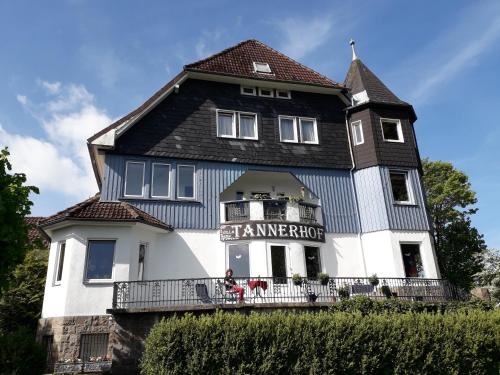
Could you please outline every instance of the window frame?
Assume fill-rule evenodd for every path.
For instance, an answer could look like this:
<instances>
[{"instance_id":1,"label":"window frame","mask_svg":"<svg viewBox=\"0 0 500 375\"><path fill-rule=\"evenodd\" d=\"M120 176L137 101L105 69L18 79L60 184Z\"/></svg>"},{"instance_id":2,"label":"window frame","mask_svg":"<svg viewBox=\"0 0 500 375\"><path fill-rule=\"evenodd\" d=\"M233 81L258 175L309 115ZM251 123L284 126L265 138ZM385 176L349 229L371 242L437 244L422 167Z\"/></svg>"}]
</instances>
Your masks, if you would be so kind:
<instances>
[{"instance_id":1,"label":"window frame","mask_svg":"<svg viewBox=\"0 0 500 375\"><path fill-rule=\"evenodd\" d=\"M81 358L83 362L89 362L84 354L84 350L92 347L92 345L96 345L96 342L103 345L103 349L104 355L101 357L108 357L109 345L109 336L110 336L109 332L81 332L79 339L79 358ZM105 338L105 340L99 340L98 337ZM88 357L90 357L92 353L88 353ZM89 337L89 340L85 339Z\"/></svg>"},{"instance_id":2,"label":"window frame","mask_svg":"<svg viewBox=\"0 0 500 375\"><path fill-rule=\"evenodd\" d=\"M230 247L233 246L245 245L247 246L248 254L248 269L249 277L251 277L252 273L251 263L250 259L250 242L248 241L241 241L236 242L226 242L225 251L225 265L226 265L225 269L227 270L230 266L230 256L229 251L230 253ZM237 276L234 278L242 278L241 276Z\"/></svg>"},{"instance_id":3,"label":"window frame","mask_svg":"<svg viewBox=\"0 0 500 375\"><path fill-rule=\"evenodd\" d=\"M254 61L253 62L254 73L265 74L273 74L271 69L269 63ZM267 66L267 67L266 71L263 71L258 69L258 65L260 65ZM268 68L269 71L267 71Z\"/></svg>"},{"instance_id":4,"label":"window frame","mask_svg":"<svg viewBox=\"0 0 500 375\"><path fill-rule=\"evenodd\" d=\"M302 117L298 117L299 138L299 143L308 144L319 144L319 140L317 128L317 120L314 118ZM315 140L313 141L304 141L302 137L302 121L312 121L313 123L313 127Z\"/></svg>"},{"instance_id":5,"label":"window frame","mask_svg":"<svg viewBox=\"0 0 500 375\"><path fill-rule=\"evenodd\" d=\"M422 254L422 242L416 241L400 241L399 244L399 250L401 262L402 267L404 276L402 277L409 278L426 278L426 269L424 266L424 260ZM414 245L418 246L418 254L420 258L420 261L422 269L422 274L423 275L414 277L410 276L406 276L406 269L404 259L403 250L402 245ZM417 271L418 273L418 268Z\"/></svg>"},{"instance_id":6,"label":"window frame","mask_svg":"<svg viewBox=\"0 0 500 375\"><path fill-rule=\"evenodd\" d=\"M290 276L289 264L290 260L289 248L289 244L276 242L267 242L267 265L268 273L269 277L273 279L273 284L275 279L279 279L282 277L273 275L272 252L272 247L275 246L284 247L285 269L284 283L276 283L282 285L287 285L289 281L287 281Z\"/></svg>"},{"instance_id":7,"label":"window frame","mask_svg":"<svg viewBox=\"0 0 500 375\"><path fill-rule=\"evenodd\" d=\"M297 126L296 121L297 123L297 118L293 116L281 115L278 116L279 128L280 142L287 143L299 143L299 135L297 130ZM294 139L292 140L284 140L282 136L282 119L292 119L293 123Z\"/></svg>"},{"instance_id":8,"label":"window frame","mask_svg":"<svg viewBox=\"0 0 500 375\"><path fill-rule=\"evenodd\" d=\"M162 199L170 199L171 197L171 170L172 172L171 164L167 163L159 162L152 162L151 167L151 187L150 192L151 198ZM156 165L159 165L168 166L168 177L169 175L168 184L168 196L154 195L154 169Z\"/></svg>"},{"instance_id":9,"label":"window frame","mask_svg":"<svg viewBox=\"0 0 500 375\"><path fill-rule=\"evenodd\" d=\"M191 201L196 200L197 189L196 186L196 166L192 164L177 164L176 173L176 191L177 199L180 200L186 200ZM193 196L191 197L186 197L180 196L179 191L180 193L179 184L180 180L179 175L179 169L182 167L187 167L192 168L193 172Z\"/></svg>"},{"instance_id":10,"label":"window frame","mask_svg":"<svg viewBox=\"0 0 500 375\"><path fill-rule=\"evenodd\" d=\"M351 123L351 130L353 138L353 144L356 146L364 144L364 137L362 120L356 120ZM361 137L361 141L357 139L355 128L359 125Z\"/></svg>"},{"instance_id":11,"label":"window frame","mask_svg":"<svg viewBox=\"0 0 500 375\"><path fill-rule=\"evenodd\" d=\"M231 110L217 109L216 114L216 127L217 137L222 138L237 138L236 129L236 121L237 111ZM232 135L223 135L219 134L219 115L220 113L227 114L231 114L232 116Z\"/></svg>"},{"instance_id":12,"label":"window frame","mask_svg":"<svg viewBox=\"0 0 500 375\"><path fill-rule=\"evenodd\" d=\"M114 282L115 278L115 269L116 249L118 240L115 238L88 238L86 242L86 247L85 262L83 280L84 284L109 284ZM112 268L111 273L111 277L106 279L91 279L87 278L87 272L89 259L90 249L90 243L94 241L99 241L114 242L113 255Z\"/></svg>"},{"instance_id":13,"label":"window frame","mask_svg":"<svg viewBox=\"0 0 500 375\"><path fill-rule=\"evenodd\" d=\"M275 97L281 99L291 99L291 92L290 90L276 89L275 92ZM286 98L285 96L280 96L279 93L285 93L287 94Z\"/></svg>"},{"instance_id":14,"label":"window frame","mask_svg":"<svg viewBox=\"0 0 500 375\"><path fill-rule=\"evenodd\" d=\"M309 277L307 273L307 262L306 251L306 247L317 248L318 250L319 262L319 270L318 274L324 272L321 247L316 244L312 244L306 243L302 245L304 258L304 265L306 278L309 279ZM316 275L316 279L310 279L313 280L318 280L317 276Z\"/></svg>"},{"instance_id":15,"label":"window frame","mask_svg":"<svg viewBox=\"0 0 500 375\"><path fill-rule=\"evenodd\" d=\"M61 285L64 268L64 261L66 250L66 241L64 240L57 243L57 256L56 260L53 285L57 286ZM61 254L64 253L64 255L61 260Z\"/></svg>"},{"instance_id":16,"label":"window frame","mask_svg":"<svg viewBox=\"0 0 500 375\"><path fill-rule=\"evenodd\" d=\"M140 241L138 245L138 258L137 267L138 265L137 274L137 280L140 281L145 281L146 268L147 262L149 243ZM142 274L139 272L141 271L140 266L141 262L140 261L140 252L141 246L144 246L145 251L144 252L144 258L142 263L143 265L142 270Z\"/></svg>"},{"instance_id":17,"label":"window frame","mask_svg":"<svg viewBox=\"0 0 500 375\"><path fill-rule=\"evenodd\" d=\"M126 161L125 172L124 189L123 196L126 197L136 198L140 198L144 197L145 183L145 175L146 165L145 161L133 160L128 160ZM142 179L141 194L139 195L127 194L127 189L128 169L128 165L131 164L142 164L143 167L142 172Z\"/></svg>"},{"instance_id":18,"label":"window frame","mask_svg":"<svg viewBox=\"0 0 500 375\"><path fill-rule=\"evenodd\" d=\"M388 172L389 181L391 189L391 195L393 203L399 205L410 205L414 204L413 201L413 193L410 181L409 171L397 169L389 169ZM407 192L408 197L408 201L399 201L395 199L394 194L392 183L391 174L401 174L405 176L405 184Z\"/></svg>"},{"instance_id":19,"label":"window frame","mask_svg":"<svg viewBox=\"0 0 500 375\"><path fill-rule=\"evenodd\" d=\"M273 98L275 97L274 93L274 89L270 88L263 87L259 87L258 90L258 94L260 97ZM264 94L263 95L262 90L267 90L271 93L268 95Z\"/></svg>"},{"instance_id":20,"label":"window frame","mask_svg":"<svg viewBox=\"0 0 500 375\"><path fill-rule=\"evenodd\" d=\"M257 89L256 87L246 86L240 86L240 93L243 95L253 96L257 96ZM252 89L252 93L250 93L244 92L244 89Z\"/></svg>"},{"instance_id":21,"label":"window frame","mask_svg":"<svg viewBox=\"0 0 500 375\"><path fill-rule=\"evenodd\" d=\"M404 143L404 136L403 134L401 121L400 119L396 119L384 118L380 117L380 123L383 141L385 142L400 143ZM398 140L396 140L386 139L384 134L383 123L385 122L393 123L397 125Z\"/></svg>"},{"instance_id":22,"label":"window frame","mask_svg":"<svg viewBox=\"0 0 500 375\"><path fill-rule=\"evenodd\" d=\"M253 140L257 140L259 139L258 132L258 126L257 115L256 113L248 112L239 112L238 110L238 123L237 127L238 133L236 138L238 139ZM241 134L241 118L242 114L244 116L249 116L247 117L253 116L254 118L254 131L255 137L242 137Z\"/></svg>"}]
</instances>

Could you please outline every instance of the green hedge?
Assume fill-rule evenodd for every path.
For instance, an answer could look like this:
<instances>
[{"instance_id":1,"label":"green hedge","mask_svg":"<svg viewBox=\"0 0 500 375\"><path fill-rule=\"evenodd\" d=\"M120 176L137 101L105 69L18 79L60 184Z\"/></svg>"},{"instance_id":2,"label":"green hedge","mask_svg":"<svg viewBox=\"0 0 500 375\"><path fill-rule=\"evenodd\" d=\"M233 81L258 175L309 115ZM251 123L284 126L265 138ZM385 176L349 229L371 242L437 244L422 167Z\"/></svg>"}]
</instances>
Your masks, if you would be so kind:
<instances>
[{"instance_id":1,"label":"green hedge","mask_svg":"<svg viewBox=\"0 0 500 375\"><path fill-rule=\"evenodd\" d=\"M219 313L196 317L189 315L163 320L154 327L146 341L146 348L140 365L142 374L346 374L498 374L500 353L500 311L470 311L442 314L409 313L403 314L369 314L337 312L305 313L290 313L280 312L244 315L235 313Z\"/></svg>"},{"instance_id":2,"label":"green hedge","mask_svg":"<svg viewBox=\"0 0 500 375\"><path fill-rule=\"evenodd\" d=\"M0 374L11 375L33 375L42 374L45 367L45 354L41 346L36 343L34 335L31 330L24 328L20 328L12 332L0 332Z\"/></svg>"}]
</instances>

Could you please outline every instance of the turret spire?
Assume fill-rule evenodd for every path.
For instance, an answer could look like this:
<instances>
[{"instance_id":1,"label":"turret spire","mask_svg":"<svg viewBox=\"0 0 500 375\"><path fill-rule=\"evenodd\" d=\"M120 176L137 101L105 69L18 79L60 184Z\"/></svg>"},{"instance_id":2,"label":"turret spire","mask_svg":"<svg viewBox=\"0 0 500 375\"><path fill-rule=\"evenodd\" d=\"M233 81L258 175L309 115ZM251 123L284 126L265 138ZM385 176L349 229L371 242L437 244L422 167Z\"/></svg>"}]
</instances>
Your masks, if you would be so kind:
<instances>
[{"instance_id":1,"label":"turret spire","mask_svg":"<svg viewBox=\"0 0 500 375\"><path fill-rule=\"evenodd\" d=\"M349 43L351 45L352 51L352 61L357 60L358 58L355 51L355 42L352 38Z\"/></svg>"}]
</instances>

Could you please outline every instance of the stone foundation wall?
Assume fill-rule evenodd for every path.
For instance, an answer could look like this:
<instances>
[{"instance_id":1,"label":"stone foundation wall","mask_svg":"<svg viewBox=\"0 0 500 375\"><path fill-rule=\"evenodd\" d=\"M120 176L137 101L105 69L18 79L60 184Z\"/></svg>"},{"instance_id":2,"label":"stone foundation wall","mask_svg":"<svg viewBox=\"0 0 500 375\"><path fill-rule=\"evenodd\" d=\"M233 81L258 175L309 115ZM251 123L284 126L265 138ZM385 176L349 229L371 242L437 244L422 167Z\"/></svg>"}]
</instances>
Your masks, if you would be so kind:
<instances>
[{"instance_id":1,"label":"stone foundation wall","mask_svg":"<svg viewBox=\"0 0 500 375\"><path fill-rule=\"evenodd\" d=\"M80 340L82 334L101 333L109 333L107 358L111 360L112 354L112 349L116 342L115 327L116 324L114 318L110 315L103 315L99 316L79 316L48 318L40 319L38 323L37 338L40 343L44 335L53 335L52 357L53 362L69 360L73 361L79 358L80 352Z\"/></svg>"}]
</instances>

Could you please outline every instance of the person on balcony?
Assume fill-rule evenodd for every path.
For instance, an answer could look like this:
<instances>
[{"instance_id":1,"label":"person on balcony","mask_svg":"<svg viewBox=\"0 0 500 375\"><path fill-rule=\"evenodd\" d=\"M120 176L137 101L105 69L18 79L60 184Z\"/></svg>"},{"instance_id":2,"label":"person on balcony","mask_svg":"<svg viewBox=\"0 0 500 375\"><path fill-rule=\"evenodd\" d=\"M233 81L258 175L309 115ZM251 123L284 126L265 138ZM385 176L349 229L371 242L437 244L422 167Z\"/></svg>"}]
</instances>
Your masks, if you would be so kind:
<instances>
[{"instance_id":1,"label":"person on balcony","mask_svg":"<svg viewBox=\"0 0 500 375\"><path fill-rule=\"evenodd\" d=\"M229 269L227 269L225 274L224 283L226 289L227 290L225 291L238 293L239 298L238 299L239 304L244 302L244 288L240 286L238 286L234 278L233 277L233 271L230 267Z\"/></svg>"}]
</instances>

